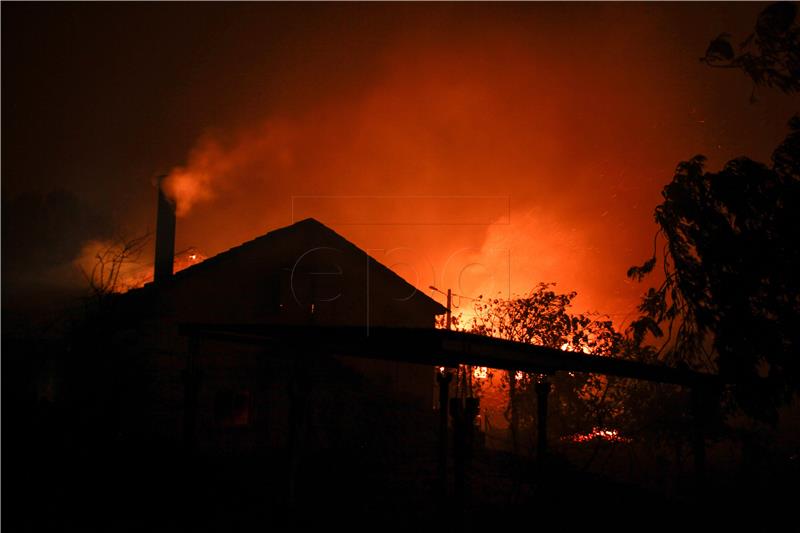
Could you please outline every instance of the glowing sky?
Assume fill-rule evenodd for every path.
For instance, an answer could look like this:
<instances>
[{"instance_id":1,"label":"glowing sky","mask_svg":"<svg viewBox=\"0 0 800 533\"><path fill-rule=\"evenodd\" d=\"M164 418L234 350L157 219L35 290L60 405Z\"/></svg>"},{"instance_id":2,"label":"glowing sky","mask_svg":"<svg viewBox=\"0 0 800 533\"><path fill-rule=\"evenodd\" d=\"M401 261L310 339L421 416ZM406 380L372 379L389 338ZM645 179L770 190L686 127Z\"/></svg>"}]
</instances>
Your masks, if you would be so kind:
<instances>
[{"instance_id":1,"label":"glowing sky","mask_svg":"<svg viewBox=\"0 0 800 533\"><path fill-rule=\"evenodd\" d=\"M645 287L625 280L625 269L650 255L655 228L651 214L677 163L701 152L708 156L711 169L740 154L767 160L798 100L762 89L750 105L751 83L738 71L712 70L698 62L710 39L726 30L741 39L750 31L763 4L536 4L152 5L3 5L3 197L62 186L105 211L130 234L155 226L154 176L172 172L172 188L180 193L177 249L195 246L209 256L305 216L315 216L422 288L432 284L464 294L523 292L546 280L579 292L578 308L605 311L621 322Z\"/></svg>"}]
</instances>

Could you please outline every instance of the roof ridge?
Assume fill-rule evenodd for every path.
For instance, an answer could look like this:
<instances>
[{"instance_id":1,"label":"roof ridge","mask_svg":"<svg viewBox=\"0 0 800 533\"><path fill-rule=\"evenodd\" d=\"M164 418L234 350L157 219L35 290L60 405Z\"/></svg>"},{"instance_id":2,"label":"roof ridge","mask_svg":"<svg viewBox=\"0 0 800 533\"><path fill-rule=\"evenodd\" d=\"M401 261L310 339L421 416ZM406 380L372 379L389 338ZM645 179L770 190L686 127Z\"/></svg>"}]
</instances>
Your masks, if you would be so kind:
<instances>
[{"instance_id":1,"label":"roof ridge","mask_svg":"<svg viewBox=\"0 0 800 533\"><path fill-rule=\"evenodd\" d=\"M315 218L310 217L273 230L237 245L177 272L173 275L173 279L180 279L201 271L224 260L232 254L237 254L280 233L296 230L304 226L312 226L343 242L354 251L367 257L370 264L376 266L385 274L419 293L432 303L444 309L441 304L410 283L402 277L345 237Z\"/></svg>"}]
</instances>

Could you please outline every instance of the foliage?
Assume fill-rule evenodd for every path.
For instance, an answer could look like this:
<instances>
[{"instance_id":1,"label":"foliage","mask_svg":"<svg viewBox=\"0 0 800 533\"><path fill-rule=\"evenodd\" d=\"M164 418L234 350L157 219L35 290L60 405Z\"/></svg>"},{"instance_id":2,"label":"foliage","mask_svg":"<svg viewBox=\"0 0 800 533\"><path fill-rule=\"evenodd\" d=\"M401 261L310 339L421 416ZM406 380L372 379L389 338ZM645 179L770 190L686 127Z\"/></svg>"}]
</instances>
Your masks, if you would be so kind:
<instances>
[{"instance_id":1,"label":"foliage","mask_svg":"<svg viewBox=\"0 0 800 533\"><path fill-rule=\"evenodd\" d=\"M750 415L774 420L776 405L789 400L800 384L797 352L800 330L800 296L798 289L800 222L800 117L796 116L790 121L790 133L773 154L771 167L744 157L730 161L717 173L704 170L705 159L700 155L679 164L673 179L662 192L664 200L654 211L659 233L665 242L660 253L665 280L659 287L648 289L639 307L641 315L631 326L634 338L640 343L648 332L662 338L661 324L667 324L668 332L662 347L664 358L673 362L682 361L693 367L719 373L735 384L735 403ZM658 255L655 248L653 256L642 265L628 270L628 277L640 280L654 269Z\"/></svg>"},{"instance_id":2,"label":"foliage","mask_svg":"<svg viewBox=\"0 0 800 533\"><path fill-rule=\"evenodd\" d=\"M475 318L470 332L568 351L580 351L602 356L609 356L626 351L626 341L606 317L594 317L569 312L576 292L559 293L552 289L555 284L541 283L526 296L509 299L481 299L475 306ZM561 372L552 377L534 374L503 372L502 382L509 395L508 407L505 414L509 422L515 447L523 440L535 441L536 383L545 378L552 383L551 402L551 429L556 436L590 431L594 426L601 426L622 414L625 390L623 381L599 375Z\"/></svg>"},{"instance_id":3,"label":"foliage","mask_svg":"<svg viewBox=\"0 0 800 533\"><path fill-rule=\"evenodd\" d=\"M472 330L475 333L560 349L585 349L594 354L601 355L610 355L621 337L612 327L610 320L598 320L582 314L575 315L568 312L577 293L558 293L552 290L554 283L541 283L526 296L505 300L497 298L485 301L481 300L475 306L476 314Z\"/></svg>"},{"instance_id":4,"label":"foliage","mask_svg":"<svg viewBox=\"0 0 800 533\"><path fill-rule=\"evenodd\" d=\"M737 47L730 43L731 36L725 32L712 40L700 61L712 67L739 69L752 79L754 86L764 86L778 89L786 93L790 93L800 91L800 27L797 23L797 5L792 2L778 2L765 8L758 17L754 31Z\"/></svg>"}]
</instances>

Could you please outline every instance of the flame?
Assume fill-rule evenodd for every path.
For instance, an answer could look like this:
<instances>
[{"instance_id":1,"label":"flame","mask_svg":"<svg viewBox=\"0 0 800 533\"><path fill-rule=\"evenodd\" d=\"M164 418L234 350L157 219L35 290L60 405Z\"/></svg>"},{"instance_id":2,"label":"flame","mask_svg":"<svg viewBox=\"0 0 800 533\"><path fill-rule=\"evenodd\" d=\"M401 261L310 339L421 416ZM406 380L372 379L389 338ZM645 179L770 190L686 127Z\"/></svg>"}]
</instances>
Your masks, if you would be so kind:
<instances>
[{"instance_id":1,"label":"flame","mask_svg":"<svg viewBox=\"0 0 800 533\"><path fill-rule=\"evenodd\" d=\"M207 257L194 247L189 248L176 253L174 263L174 272L177 272L204 261Z\"/></svg>"},{"instance_id":2,"label":"flame","mask_svg":"<svg viewBox=\"0 0 800 533\"><path fill-rule=\"evenodd\" d=\"M115 251L119 245L111 241L90 241L84 247L78 259L74 262L74 266L84 272L86 276L90 277L95 269L95 283L101 282L107 292L124 293L130 290L140 288L153 281L153 264L149 262L142 262L135 260L124 261L120 266L116 280L113 284L106 281L97 279L100 274L95 268L99 261L99 257L105 256L107 262L115 255ZM203 261L208 258L196 248L192 247L175 253L173 271L178 272ZM107 273L110 267L107 265L105 270Z\"/></svg>"},{"instance_id":3,"label":"flame","mask_svg":"<svg viewBox=\"0 0 800 533\"><path fill-rule=\"evenodd\" d=\"M653 124L673 123L674 107L661 103L654 109L652 95L663 92L663 77L633 76L605 54L599 63L595 57L581 68L571 68L532 39L527 28L492 28L476 43L470 31L463 34L400 36L379 52L367 78L351 85L344 71L333 73L332 87L350 87L295 101L288 90L286 102L244 107L240 118L204 136L163 183L181 216L212 200L219 206L180 225L183 235L212 251L223 250L301 217L315 216L364 249L394 250L406 246L412 248L421 279L413 285L452 287L455 293L470 297L528 291L533 280L557 280L566 289L577 289L581 307L626 312L639 300L640 285L626 283L625 270L647 252L652 222L647 210L631 212L629 207L658 193L662 184L628 179L664 159L662 153L685 153L682 137L660 132L632 157L625 147L640 144L643 131L654 131ZM421 208L406 199L352 226L352 213L363 214L346 196L403 198L412 195L459 197L472 204L468 209L445 207L442 201ZM507 195L515 201L493 221L479 224L464 223L464 214L483 209L485 194ZM392 220L434 219L441 222L425 228L379 223L385 213ZM297 197L339 197L338 202L295 210ZM607 50L630 50L626 38L603 36ZM588 183L608 184L591 194L582 194ZM661 168L668 180L675 163L669 160ZM620 250L604 261L598 250ZM571 47L576 37L553 36ZM586 122L587 113L596 111L602 119ZM620 91L634 80L637 91ZM595 40L582 33L580 40L591 45ZM598 141L587 151L585 137ZM585 98L585 87L591 86L592 98Z\"/></svg>"},{"instance_id":4,"label":"flame","mask_svg":"<svg viewBox=\"0 0 800 533\"><path fill-rule=\"evenodd\" d=\"M474 367L473 372L473 378L477 379L481 379L483 380L488 378L488 367L483 366L481 367Z\"/></svg>"},{"instance_id":5,"label":"flame","mask_svg":"<svg viewBox=\"0 0 800 533\"><path fill-rule=\"evenodd\" d=\"M577 434L565 437L562 437L562 440L568 440L577 443L584 443L599 439L610 442L621 443L628 443L633 440L630 438L621 436L618 430L614 429L609 429L594 427L591 432L583 434Z\"/></svg>"},{"instance_id":6,"label":"flame","mask_svg":"<svg viewBox=\"0 0 800 533\"><path fill-rule=\"evenodd\" d=\"M591 349L587 345L582 345L576 348L572 343L565 343L561 345L560 350L570 352L575 352L579 351L587 355L591 355L592 353Z\"/></svg>"}]
</instances>

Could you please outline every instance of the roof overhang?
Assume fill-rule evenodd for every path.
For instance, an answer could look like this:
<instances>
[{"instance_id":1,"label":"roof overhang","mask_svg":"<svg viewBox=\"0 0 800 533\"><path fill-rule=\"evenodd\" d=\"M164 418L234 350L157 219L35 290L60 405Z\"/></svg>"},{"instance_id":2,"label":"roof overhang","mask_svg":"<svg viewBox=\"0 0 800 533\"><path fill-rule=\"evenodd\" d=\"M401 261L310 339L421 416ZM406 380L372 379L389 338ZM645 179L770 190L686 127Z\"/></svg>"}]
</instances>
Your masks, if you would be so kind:
<instances>
[{"instance_id":1,"label":"roof overhang","mask_svg":"<svg viewBox=\"0 0 800 533\"><path fill-rule=\"evenodd\" d=\"M180 325L180 332L185 336L278 348L288 348L296 357L299 350L304 356L325 355L343 355L438 366L455 367L461 364L535 373L550 374L560 371L595 373L686 386L711 386L721 384L718 376L692 371L688 369L649 364L615 357L594 356L462 332L427 328L374 327L360 326L295 326L264 324L201 324L193 323Z\"/></svg>"}]
</instances>

